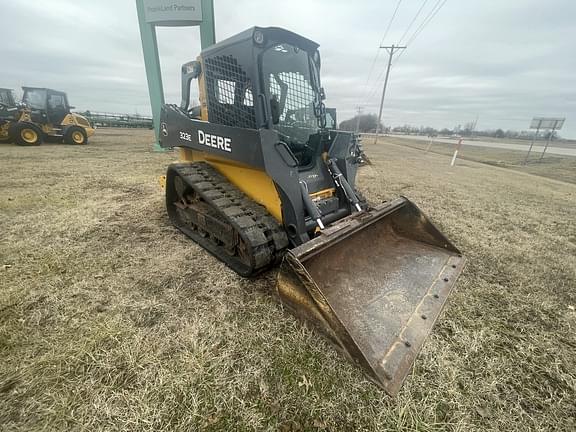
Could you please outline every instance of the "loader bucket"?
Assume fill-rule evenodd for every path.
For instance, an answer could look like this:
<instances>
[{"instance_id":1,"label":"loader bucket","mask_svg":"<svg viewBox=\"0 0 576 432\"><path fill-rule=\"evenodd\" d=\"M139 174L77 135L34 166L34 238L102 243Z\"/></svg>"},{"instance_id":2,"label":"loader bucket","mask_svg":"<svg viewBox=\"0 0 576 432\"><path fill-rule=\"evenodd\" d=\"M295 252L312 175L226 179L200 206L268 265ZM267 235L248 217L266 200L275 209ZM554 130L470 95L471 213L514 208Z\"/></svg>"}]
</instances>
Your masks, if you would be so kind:
<instances>
[{"instance_id":1,"label":"loader bucket","mask_svg":"<svg viewBox=\"0 0 576 432\"><path fill-rule=\"evenodd\" d=\"M457 249L428 219L412 202L405 198L399 198L362 213L357 213L322 231L318 237L289 251L284 258L280 269L277 287L279 298L294 314L315 324L354 362L360 365L368 377L393 396L398 392L419 351L440 313L466 261Z\"/></svg>"}]
</instances>

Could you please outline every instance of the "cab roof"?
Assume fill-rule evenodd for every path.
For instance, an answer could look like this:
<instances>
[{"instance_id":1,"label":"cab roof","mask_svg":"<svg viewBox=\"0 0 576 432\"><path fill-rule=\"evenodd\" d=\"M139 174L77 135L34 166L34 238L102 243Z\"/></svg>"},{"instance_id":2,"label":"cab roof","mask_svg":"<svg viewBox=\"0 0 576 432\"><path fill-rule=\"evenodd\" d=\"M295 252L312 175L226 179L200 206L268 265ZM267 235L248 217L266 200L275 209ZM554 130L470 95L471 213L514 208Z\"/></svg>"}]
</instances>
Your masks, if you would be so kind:
<instances>
[{"instance_id":1,"label":"cab roof","mask_svg":"<svg viewBox=\"0 0 576 432\"><path fill-rule=\"evenodd\" d=\"M22 89L25 90L44 90L49 91L54 93L67 94L63 91L61 91L48 88L40 87L34 87L26 86L22 86Z\"/></svg>"},{"instance_id":2,"label":"cab roof","mask_svg":"<svg viewBox=\"0 0 576 432\"><path fill-rule=\"evenodd\" d=\"M255 27L250 28L210 46L202 51L202 54L212 55L221 50L229 48L233 45L244 43L250 41L254 44L254 34L259 30L264 36L264 40L261 46L267 46L271 44L284 42L293 44L303 50L310 52L317 50L319 44L311 40L285 29L277 27Z\"/></svg>"}]
</instances>

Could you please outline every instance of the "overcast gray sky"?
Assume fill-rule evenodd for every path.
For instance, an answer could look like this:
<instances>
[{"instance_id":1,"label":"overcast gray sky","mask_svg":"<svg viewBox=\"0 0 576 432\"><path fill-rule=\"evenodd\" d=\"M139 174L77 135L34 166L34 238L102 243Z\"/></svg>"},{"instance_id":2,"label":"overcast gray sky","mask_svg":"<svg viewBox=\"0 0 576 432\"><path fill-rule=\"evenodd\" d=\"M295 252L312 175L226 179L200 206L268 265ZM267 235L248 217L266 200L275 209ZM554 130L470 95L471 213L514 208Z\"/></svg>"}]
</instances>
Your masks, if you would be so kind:
<instances>
[{"instance_id":1,"label":"overcast gray sky","mask_svg":"<svg viewBox=\"0 0 576 432\"><path fill-rule=\"evenodd\" d=\"M576 0L497 0L469 1L449 0L393 66L383 119L385 124L448 127L473 121L478 116L478 128L526 129L532 116L565 116L567 120L561 135L576 139L576 91L574 78L576 69ZM150 113L149 102L134 0L73 1L69 0L31 1L1 0L2 22L0 29L0 86L17 89L23 85L51 87L67 91L72 104L80 110ZM398 1L302 0L278 1L250 0L215 0L216 38L220 40L252 26L281 26L314 40L321 45L323 83L327 94L327 106L337 107L340 121L353 116L356 105L363 105L366 112L376 112L387 54L382 49L369 80L368 75L380 42ZM159 28L158 33L166 101L179 102L180 64L195 58L200 48L198 28ZM384 44L398 43L425 0L403 0ZM404 42L410 37L438 0L428 0Z\"/></svg>"}]
</instances>

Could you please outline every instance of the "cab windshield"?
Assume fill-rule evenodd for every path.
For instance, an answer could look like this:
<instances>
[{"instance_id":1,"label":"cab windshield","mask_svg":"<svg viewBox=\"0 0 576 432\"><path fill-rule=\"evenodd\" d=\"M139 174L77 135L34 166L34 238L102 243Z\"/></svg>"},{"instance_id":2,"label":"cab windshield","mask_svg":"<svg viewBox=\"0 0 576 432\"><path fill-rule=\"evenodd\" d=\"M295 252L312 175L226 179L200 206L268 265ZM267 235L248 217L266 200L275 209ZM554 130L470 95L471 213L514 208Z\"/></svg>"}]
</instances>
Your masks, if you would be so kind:
<instances>
[{"instance_id":1,"label":"cab windshield","mask_svg":"<svg viewBox=\"0 0 576 432\"><path fill-rule=\"evenodd\" d=\"M11 91L7 90L0 90L0 104L11 107L15 105L12 95Z\"/></svg>"},{"instance_id":2,"label":"cab windshield","mask_svg":"<svg viewBox=\"0 0 576 432\"><path fill-rule=\"evenodd\" d=\"M31 108L34 109L42 110L46 109L46 90L40 89L33 89L29 90L25 90L23 98L23 102Z\"/></svg>"},{"instance_id":3,"label":"cab windshield","mask_svg":"<svg viewBox=\"0 0 576 432\"><path fill-rule=\"evenodd\" d=\"M313 66L313 62L307 52L287 43L282 43L271 47L262 54L262 65L264 84L270 99L272 122L274 127L295 152L308 143L310 135L318 131L318 107L320 103L319 82L317 75L317 68Z\"/></svg>"}]
</instances>

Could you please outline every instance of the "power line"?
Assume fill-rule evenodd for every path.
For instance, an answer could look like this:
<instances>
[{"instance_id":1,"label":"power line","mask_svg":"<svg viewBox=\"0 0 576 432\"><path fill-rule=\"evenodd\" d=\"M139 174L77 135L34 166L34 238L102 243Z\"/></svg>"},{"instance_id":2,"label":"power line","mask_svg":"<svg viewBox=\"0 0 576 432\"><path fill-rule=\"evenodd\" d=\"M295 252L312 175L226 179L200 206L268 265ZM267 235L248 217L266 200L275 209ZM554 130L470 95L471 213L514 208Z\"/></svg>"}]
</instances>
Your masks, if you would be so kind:
<instances>
[{"instance_id":1,"label":"power line","mask_svg":"<svg viewBox=\"0 0 576 432\"><path fill-rule=\"evenodd\" d=\"M406 45L411 45L412 43L429 23L436 15L440 11L447 1L448 0L438 0L437 2L426 17L412 35L407 42ZM403 53L401 53L398 57L395 62L396 63L399 61Z\"/></svg>"},{"instance_id":2,"label":"power line","mask_svg":"<svg viewBox=\"0 0 576 432\"><path fill-rule=\"evenodd\" d=\"M378 88L378 83L381 79L385 71L385 69L380 72L377 78L375 83L371 90L372 91L367 92L365 88L363 95L368 95L365 100L367 101L372 99L376 95ZM410 23L404 33L400 39L399 44L406 36L416 20L417 20L428 1L429 0L424 0L419 9ZM432 8L427 15L420 24L414 33L416 33L420 28L423 22L427 20L436 8L443 0L437 0L436 4ZM403 52L398 56L398 60L402 56Z\"/></svg>"},{"instance_id":3,"label":"power line","mask_svg":"<svg viewBox=\"0 0 576 432\"><path fill-rule=\"evenodd\" d=\"M408 40L406 46L412 45L412 43L442 8L448 0L437 0L436 2ZM375 96L378 88L377 84L380 80L385 70L383 70L378 77L376 81L376 84L366 99L366 103ZM410 24L404 34L400 40L403 40L405 36L408 32L410 28L416 20L420 14L428 0L424 0L420 8L415 17ZM404 53L402 50L394 62L394 66L397 63ZM387 76L389 71L386 68Z\"/></svg>"},{"instance_id":4,"label":"power line","mask_svg":"<svg viewBox=\"0 0 576 432\"><path fill-rule=\"evenodd\" d=\"M428 0L424 0L422 4L412 20L403 34L398 43L402 43L402 42L412 27L412 26L419 16L423 9L426 4L427 4Z\"/></svg>"},{"instance_id":5,"label":"power line","mask_svg":"<svg viewBox=\"0 0 576 432\"><path fill-rule=\"evenodd\" d=\"M389 21L383 36L379 45L383 44L388 34L392 24L397 14L399 8L403 0L398 0L392 16ZM364 87L363 94L363 98L367 91L368 84L372 75L373 70L379 56L380 48L378 48L375 56L372 62L366 82Z\"/></svg>"},{"instance_id":6,"label":"power line","mask_svg":"<svg viewBox=\"0 0 576 432\"><path fill-rule=\"evenodd\" d=\"M393 14L389 22L383 37L380 43L381 46L383 44L388 33L390 29L396 15L398 11L399 7L402 2L402 0L399 0L397 4Z\"/></svg>"},{"instance_id":7,"label":"power line","mask_svg":"<svg viewBox=\"0 0 576 432\"><path fill-rule=\"evenodd\" d=\"M409 40L409 43L412 43L416 38L429 23L437 14L440 11L447 1L448 0L443 0L439 7L427 18L415 33Z\"/></svg>"}]
</instances>

